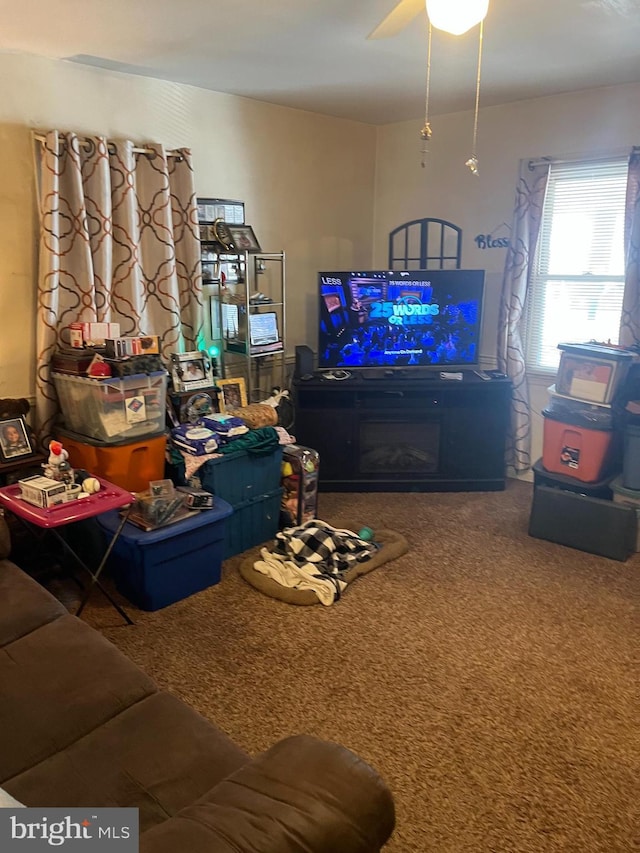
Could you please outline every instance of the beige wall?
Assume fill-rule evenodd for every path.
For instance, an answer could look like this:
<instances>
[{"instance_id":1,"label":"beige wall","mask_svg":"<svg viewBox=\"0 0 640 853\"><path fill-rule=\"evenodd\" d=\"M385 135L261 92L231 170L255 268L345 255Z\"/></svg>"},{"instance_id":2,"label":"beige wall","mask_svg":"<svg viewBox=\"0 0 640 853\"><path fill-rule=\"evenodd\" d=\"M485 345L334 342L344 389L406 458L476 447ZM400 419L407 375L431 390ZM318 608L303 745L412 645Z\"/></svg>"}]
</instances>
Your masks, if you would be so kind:
<instances>
[{"instance_id":1,"label":"beige wall","mask_svg":"<svg viewBox=\"0 0 640 853\"><path fill-rule=\"evenodd\" d=\"M409 219L430 215L452 221L463 228L463 266L487 270L487 288L482 353L485 364L493 363L497 317L504 249L478 250L473 239L479 233L494 232L511 217L518 160L529 157L589 155L625 151L640 141L640 84L628 85L515 103L481 110L479 132L480 175L475 179L463 165L470 152L472 121L471 112L432 117L434 134L426 168L420 168L420 119L379 128L284 108L168 82L115 73L37 57L0 54L3 97L0 103L0 397L33 394L37 223L31 128L56 128L162 142L167 146L191 147L198 194L244 199L249 223L253 224L265 250L287 250L289 351L299 342L315 346L316 306L316 274L319 269L386 266L388 231ZM549 379L533 378L534 452L539 456L543 408Z\"/></svg>"},{"instance_id":2,"label":"beige wall","mask_svg":"<svg viewBox=\"0 0 640 853\"><path fill-rule=\"evenodd\" d=\"M307 113L163 81L131 76L33 56L0 54L3 95L0 104L0 337L0 397L32 395L34 386L34 362L37 224L31 128L58 129L161 142L168 147L191 147L198 195L240 199L245 202L247 221L253 225L265 251L287 251L289 350L299 343L314 344L316 319L316 273L320 268L367 267L371 264L374 199L375 127Z\"/></svg>"},{"instance_id":3,"label":"beige wall","mask_svg":"<svg viewBox=\"0 0 640 853\"><path fill-rule=\"evenodd\" d=\"M634 84L519 102L481 110L479 124L479 176L474 177L464 165L471 152L473 117L471 111L432 118L433 137L424 170L420 164L420 119L378 128L374 238L374 260L376 267L386 265L388 233L403 222L422 217L437 217L453 222L463 229L462 266L486 270L485 318L481 352L484 364L494 364L498 309L505 249L478 250L475 241L476 235L498 230L502 223L511 223L516 179L520 159L547 156L562 158L629 152L632 146L640 143L640 85ZM531 377L534 459L541 455L542 410L548 399L546 388L553 380L549 377Z\"/></svg>"}]
</instances>

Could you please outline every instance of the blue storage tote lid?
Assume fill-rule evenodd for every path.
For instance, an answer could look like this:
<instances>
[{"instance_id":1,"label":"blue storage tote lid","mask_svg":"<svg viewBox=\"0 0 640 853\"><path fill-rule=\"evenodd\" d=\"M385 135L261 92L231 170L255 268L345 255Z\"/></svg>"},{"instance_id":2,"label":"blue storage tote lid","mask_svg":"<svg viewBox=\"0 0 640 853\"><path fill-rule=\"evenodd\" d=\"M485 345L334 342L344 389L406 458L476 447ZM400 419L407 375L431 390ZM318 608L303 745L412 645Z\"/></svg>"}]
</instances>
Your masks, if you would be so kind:
<instances>
[{"instance_id":1,"label":"blue storage tote lid","mask_svg":"<svg viewBox=\"0 0 640 853\"><path fill-rule=\"evenodd\" d=\"M214 507L210 509L200 510L195 510L188 517L175 522L170 522L162 527L148 532L130 522L126 523L120 535L129 542L139 542L147 545L162 541L225 519L233 513L233 508L223 499L216 497ZM111 533L115 532L121 521L121 515L117 510L97 516L98 522L103 529Z\"/></svg>"}]
</instances>

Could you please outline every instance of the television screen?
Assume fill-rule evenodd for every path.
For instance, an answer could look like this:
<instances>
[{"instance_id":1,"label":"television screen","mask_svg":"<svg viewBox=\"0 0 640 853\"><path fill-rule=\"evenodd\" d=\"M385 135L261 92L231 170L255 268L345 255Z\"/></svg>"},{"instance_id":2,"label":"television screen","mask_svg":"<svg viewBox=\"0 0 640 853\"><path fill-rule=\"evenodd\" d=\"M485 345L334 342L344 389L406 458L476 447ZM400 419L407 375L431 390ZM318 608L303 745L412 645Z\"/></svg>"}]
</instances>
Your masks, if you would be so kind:
<instances>
[{"instance_id":1,"label":"television screen","mask_svg":"<svg viewBox=\"0 0 640 853\"><path fill-rule=\"evenodd\" d=\"M324 272L319 273L320 305L318 359L320 368L394 367L463 365L478 365L484 282L484 270L440 270L412 271Z\"/></svg>"}]
</instances>

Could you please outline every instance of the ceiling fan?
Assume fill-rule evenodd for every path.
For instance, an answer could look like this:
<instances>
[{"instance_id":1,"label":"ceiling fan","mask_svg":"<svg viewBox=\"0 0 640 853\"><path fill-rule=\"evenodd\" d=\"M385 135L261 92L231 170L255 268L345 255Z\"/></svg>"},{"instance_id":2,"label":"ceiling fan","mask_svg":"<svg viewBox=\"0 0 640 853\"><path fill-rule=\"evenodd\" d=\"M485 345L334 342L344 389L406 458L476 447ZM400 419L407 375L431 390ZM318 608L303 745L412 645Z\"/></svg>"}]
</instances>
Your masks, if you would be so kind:
<instances>
[{"instance_id":1,"label":"ceiling fan","mask_svg":"<svg viewBox=\"0 0 640 853\"><path fill-rule=\"evenodd\" d=\"M426 8L430 23L434 27L459 36L483 20L487 13L489 0L400 0L376 28L369 34L368 39L378 39L391 37L397 35L401 31Z\"/></svg>"},{"instance_id":2,"label":"ceiling fan","mask_svg":"<svg viewBox=\"0 0 640 853\"><path fill-rule=\"evenodd\" d=\"M432 28L439 29L454 35L461 35L480 23L473 135L472 152L465 164L474 175L478 176L477 136L484 19L487 15L489 0L399 0L390 12L367 38L378 39L395 36L425 9L428 17L427 58L427 68L424 124L420 132L420 136L423 142L422 151L422 164L424 168L429 141L433 135L429 119L429 95L431 71L431 46Z\"/></svg>"},{"instance_id":3,"label":"ceiling fan","mask_svg":"<svg viewBox=\"0 0 640 853\"><path fill-rule=\"evenodd\" d=\"M368 39L378 39L391 37L396 35L403 29L421 12L425 10L425 0L400 0L389 13L373 31L369 34Z\"/></svg>"}]
</instances>

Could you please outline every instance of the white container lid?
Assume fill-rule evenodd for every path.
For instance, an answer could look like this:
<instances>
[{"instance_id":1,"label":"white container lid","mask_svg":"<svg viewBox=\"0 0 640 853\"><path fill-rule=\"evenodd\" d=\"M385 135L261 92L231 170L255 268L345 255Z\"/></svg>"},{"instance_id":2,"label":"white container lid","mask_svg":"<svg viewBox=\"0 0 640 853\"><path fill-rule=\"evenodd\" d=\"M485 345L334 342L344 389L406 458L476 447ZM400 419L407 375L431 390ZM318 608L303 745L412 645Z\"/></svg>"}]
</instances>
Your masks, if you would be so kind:
<instances>
[{"instance_id":1,"label":"white container lid","mask_svg":"<svg viewBox=\"0 0 640 853\"><path fill-rule=\"evenodd\" d=\"M585 406L590 406L595 408L612 410L612 403L606 403L596 402L592 400L586 400L558 392L554 383L553 385L549 386L547 390L552 397L557 397L565 400L583 404Z\"/></svg>"}]
</instances>

